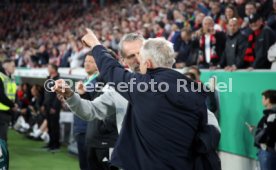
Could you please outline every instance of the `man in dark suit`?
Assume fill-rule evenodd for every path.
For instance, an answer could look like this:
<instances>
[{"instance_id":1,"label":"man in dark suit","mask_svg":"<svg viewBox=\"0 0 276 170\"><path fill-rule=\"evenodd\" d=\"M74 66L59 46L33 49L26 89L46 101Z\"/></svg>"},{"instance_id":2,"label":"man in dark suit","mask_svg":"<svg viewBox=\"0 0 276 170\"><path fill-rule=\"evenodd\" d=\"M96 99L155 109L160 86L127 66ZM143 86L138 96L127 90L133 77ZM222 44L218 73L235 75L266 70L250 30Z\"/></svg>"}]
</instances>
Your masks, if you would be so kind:
<instances>
[{"instance_id":1,"label":"man in dark suit","mask_svg":"<svg viewBox=\"0 0 276 170\"><path fill-rule=\"evenodd\" d=\"M139 61L141 74L131 73L127 71L115 60L110 55L105 48L101 45L92 31L88 30L89 33L83 37L83 42L92 49L92 52L101 75L106 82L111 82L115 84L115 89L130 102L129 108L124 120L122 129L112 155L111 164L117 167L128 170L171 169L188 169L192 169L193 165L193 152L192 145L198 126L207 110L205 103L205 95L200 92L192 92L191 86L194 82L177 72L171 69L174 62L174 51L171 43L161 38L147 40L140 51ZM117 85L123 82L127 82L130 84L135 81L132 85L132 90L121 90ZM151 87L146 92L142 92L140 83ZM179 80L185 84L185 88L179 88ZM56 81L56 91L61 81ZM168 88L161 87L164 83ZM157 83L152 86L151 81ZM195 86L199 86L196 82Z\"/></svg>"},{"instance_id":2,"label":"man in dark suit","mask_svg":"<svg viewBox=\"0 0 276 170\"><path fill-rule=\"evenodd\" d=\"M55 151L59 149L60 147L60 141L59 143L60 135L60 129L59 122L60 116L61 104L60 100L58 100L56 93L50 92L48 88L48 92L46 89L44 96L44 102L42 108L42 110L46 115L47 120L48 124L48 131L50 138L50 140L47 146L46 146L49 150L50 151ZM53 64L49 64L48 67L49 76L47 77L48 81L50 79L55 80L59 79L58 67L57 66ZM48 87L52 86L54 85L50 83Z\"/></svg>"}]
</instances>

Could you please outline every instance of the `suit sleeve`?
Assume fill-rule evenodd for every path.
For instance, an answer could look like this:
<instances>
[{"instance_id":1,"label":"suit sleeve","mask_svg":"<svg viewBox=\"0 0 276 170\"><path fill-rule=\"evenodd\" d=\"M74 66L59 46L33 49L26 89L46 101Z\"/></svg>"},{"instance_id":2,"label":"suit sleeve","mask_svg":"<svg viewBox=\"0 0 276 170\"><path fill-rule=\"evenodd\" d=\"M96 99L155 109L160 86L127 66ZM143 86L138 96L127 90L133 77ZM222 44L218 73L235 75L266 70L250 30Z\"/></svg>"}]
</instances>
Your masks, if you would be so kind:
<instances>
[{"instance_id":1,"label":"suit sleeve","mask_svg":"<svg viewBox=\"0 0 276 170\"><path fill-rule=\"evenodd\" d=\"M10 108L14 107L14 105L13 101L12 101L6 96L5 92L4 85L1 79L0 80L0 102L5 105L10 107Z\"/></svg>"}]
</instances>

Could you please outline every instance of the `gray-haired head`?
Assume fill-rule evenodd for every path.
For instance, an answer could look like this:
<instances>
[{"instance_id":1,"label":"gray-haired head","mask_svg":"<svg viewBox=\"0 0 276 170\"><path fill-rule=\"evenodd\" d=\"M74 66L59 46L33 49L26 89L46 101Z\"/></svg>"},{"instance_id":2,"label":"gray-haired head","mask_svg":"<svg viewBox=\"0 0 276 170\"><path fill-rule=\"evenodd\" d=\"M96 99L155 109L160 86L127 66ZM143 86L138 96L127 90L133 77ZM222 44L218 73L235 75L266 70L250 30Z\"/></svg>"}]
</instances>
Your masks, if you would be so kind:
<instances>
[{"instance_id":1,"label":"gray-haired head","mask_svg":"<svg viewBox=\"0 0 276 170\"><path fill-rule=\"evenodd\" d=\"M140 51L142 62L145 62L148 58L149 60L150 58L154 65L154 67L162 67L171 68L175 61L175 55L172 43L168 41L163 38L150 38L144 42L144 44Z\"/></svg>"},{"instance_id":2,"label":"gray-haired head","mask_svg":"<svg viewBox=\"0 0 276 170\"><path fill-rule=\"evenodd\" d=\"M203 22L203 24L208 21L212 22L214 25L214 21L212 17L211 16L207 16L205 17L204 18L202 24Z\"/></svg>"},{"instance_id":3,"label":"gray-haired head","mask_svg":"<svg viewBox=\"0 0 276 170\"><path fill-rule=\"evenodd\" d=\"M119 52L120 56L124 58L125 56L126 58L126 55L124 51L124 47L123 46L124 42L131 42L139 40L143 42L145 40L143 36L141 34L135 33L128 33L130 34L125 34L121 39L119 43Z\"/></svg>"}]
</instances>

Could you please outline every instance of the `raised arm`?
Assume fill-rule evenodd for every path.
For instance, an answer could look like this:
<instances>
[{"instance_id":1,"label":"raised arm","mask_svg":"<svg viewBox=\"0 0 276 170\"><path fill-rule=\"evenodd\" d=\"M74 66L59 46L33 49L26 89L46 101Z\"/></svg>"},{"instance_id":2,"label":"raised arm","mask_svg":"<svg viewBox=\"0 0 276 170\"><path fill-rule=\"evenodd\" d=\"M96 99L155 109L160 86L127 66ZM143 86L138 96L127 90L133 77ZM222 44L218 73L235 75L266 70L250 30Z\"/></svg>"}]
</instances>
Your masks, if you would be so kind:
<instances>
[{"instance_id":1,"label":"raised arm","mask_svg":"<svg viewBox=\"0 0 276 170\"><path fill-rule=\"evenodd\" d=\"M87 100L83 99L77 94L73 92L69 86L63 79L60 79L55 81L55 85L52 89L52 91L57 93L60 100L62 100L66 99L66 101L65 101L71 110L72 111L77 115L83 119L87 120L87 121L96 119L100 119L101 120L108 116L112 114L116 114L116 109L112 93L116 92L113 90L105 91L103 94L92 101Z\"/></svg>"},{"instance_id":2,"label":"raised arm","mask_svg":"<svg viewBox=\"0 0 276 170\"><path fill-rule=\"evenodd\" d=\"M123 91L118 90L118 84L122 82L126 82L127 83L133 81L137 82L136 83L140 81L144 81L147 77L140 74L135 74L128 71L124 69L124 67L109 54L106 48L102 46L92 31L88 29L87 31L88 33L82 39L83 43L85 44L92 49L91 53L95 60L100 73L105 82L114 83L116 91L117 91L125 98L129 101L132 102L131 93L130 89ZM136 88L136 84L133 84L133 90L134 92Z\"/></svg>"},{"instance_id":3,"label":"raised arm","mask_svg":"<svg viewBox=\"0 0 276 170\"><path fill-rule=\"evenodd\" d=\"M78 94L74 93L71 97L66 100L66 103L69 107L71 111L79 117L84 120L89 121L96 119L98 119L102 120L109 116L113 114L116 114L116 108L114 102L114 100L111 100L112 96L111 95L112 92L106 92L92 101L86 100L81 98Z\"/></svg>"}]
</instances>

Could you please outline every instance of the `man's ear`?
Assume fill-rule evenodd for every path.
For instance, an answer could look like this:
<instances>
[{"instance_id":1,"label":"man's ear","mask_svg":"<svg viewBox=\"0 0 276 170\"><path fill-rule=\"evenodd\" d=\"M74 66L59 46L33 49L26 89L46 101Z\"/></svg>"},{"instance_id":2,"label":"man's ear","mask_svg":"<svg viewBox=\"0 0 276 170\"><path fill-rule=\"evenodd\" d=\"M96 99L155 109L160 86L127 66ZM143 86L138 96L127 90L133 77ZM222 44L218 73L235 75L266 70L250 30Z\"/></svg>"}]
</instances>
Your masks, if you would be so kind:
<instances>
[{"instance_id":1,"label":"man's ear","mask_svg":"<svg viewBox=\"0 0 276 170\"><path fill-rule=\"evenodd\" d=\"M120 58L120 60L121 64L126 65L126 64L123 58Z\"/></svg>"},{"instance_id":2,"label":"man's ear","mask_svg":"<svg viewBox=\"0 0 276 170\"><path fill-rule=\"evenodd\" d=\"M269 104L271 104L270 98L267 98L268 105Z\"/></svg>"},{"instance_id":3,"label":"man's ear","mask_svg":"<svg viewBox=\"0 0 276 170\"><path fill-rule=\"evenodd\" d=\"M147 68L151 69L154 68L152 60L148 59L146 61Z\"/></svg>"}]
</instances>

